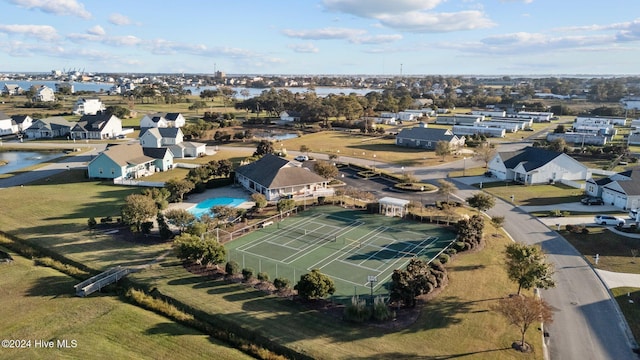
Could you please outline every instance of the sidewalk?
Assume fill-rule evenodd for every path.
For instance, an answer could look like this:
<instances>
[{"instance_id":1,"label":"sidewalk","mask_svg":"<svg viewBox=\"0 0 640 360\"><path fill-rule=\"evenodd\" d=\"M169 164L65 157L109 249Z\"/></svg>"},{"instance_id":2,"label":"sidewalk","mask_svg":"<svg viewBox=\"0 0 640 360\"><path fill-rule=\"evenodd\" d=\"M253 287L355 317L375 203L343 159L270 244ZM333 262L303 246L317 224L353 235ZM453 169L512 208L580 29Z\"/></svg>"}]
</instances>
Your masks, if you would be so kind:
<instances>
[{"instance_id":1,"label":"sidewalk","mask_svg":"<svg viewBox=\"0 0 640 360\"><path fill-rule=\"evenodd\" d=\"M598 274L598 275L606 285L610 289L620 287L631 287L640 288L640 274L621 273L606 271L607 270L594 269Z\"/></svg>"}]
</instances>

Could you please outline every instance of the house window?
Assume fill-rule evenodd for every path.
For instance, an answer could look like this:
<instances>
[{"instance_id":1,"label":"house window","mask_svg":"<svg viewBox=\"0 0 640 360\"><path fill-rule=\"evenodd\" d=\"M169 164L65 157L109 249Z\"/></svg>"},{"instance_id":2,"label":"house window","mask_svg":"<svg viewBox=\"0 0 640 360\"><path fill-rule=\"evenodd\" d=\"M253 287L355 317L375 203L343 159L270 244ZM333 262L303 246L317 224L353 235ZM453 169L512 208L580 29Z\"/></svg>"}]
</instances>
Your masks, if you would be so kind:
<instances>
[{"instance_id":1,"label":"house window","mask_svg":"<svg viewBox=\"0 0 640 360\"><path fill-rule=\"evenodd\" d=\"M430 141L427 142L427 147L432 147L432 142Z\"/></svg>"},{"instance_id":2,"label":"house window","mask_svg":"<svg viewBox=\"0 0 640 360\"><path fill-rule=\"evenodd\" d=\"M101 168L98 169L99 174L102 174L103 173L103 169Z\"/></svg>"},{"instance_id":3,"label":"house window","mask_svg":"<svg viewBox=\"0 0 640 360\"><path fill-rule=\"evenodd\" d=\"M111 168L111 174L114 175L115 173L115 169L113 168Z\"/></svg>"}]
</instances>

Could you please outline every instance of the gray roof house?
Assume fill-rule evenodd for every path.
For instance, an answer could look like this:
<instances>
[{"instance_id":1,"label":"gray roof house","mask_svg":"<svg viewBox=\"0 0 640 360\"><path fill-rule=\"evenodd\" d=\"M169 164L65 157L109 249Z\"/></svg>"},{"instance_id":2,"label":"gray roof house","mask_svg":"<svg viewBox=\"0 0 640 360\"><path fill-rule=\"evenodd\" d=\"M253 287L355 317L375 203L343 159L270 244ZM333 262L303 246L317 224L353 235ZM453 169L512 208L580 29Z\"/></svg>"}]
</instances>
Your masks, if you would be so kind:
<instances>
[{"instance_id":1,"label":"gray roof house","mask_svg":"<svg viewBox=\"0 0 640 360\"><path fill-rule=\"evenodd\" d=\"M600 196L605 204L612 205L622 209L636 209L640 207L640 167L635 167L626 171L614 174L606 178L596 179L590 178L586 184L586 191L588 195L595 196Z\"/></svg>"},{"instance_id":2,"label":"gray roof house","mask_svg":"<svg viewBox=\"0 0 640 360\"><path fill-rule=\"evenodd\" d=\"M168 147L173 153L176 158L197 157L206 154L206 144L195 142L183 142L184 135L180 128L174 127L170 127L168 128L148 128L145 132L140 134L140 145L146 148L149 147L155 148L162 147Z\"/></svg>"},{"instance_id":3,"label":"gray roof house","mask_svg":"<svg viewBox=\"0 0 640 360\"><path fill-rule=\"evenodd\" d=\"M488 169L493 175L502 180L513 181L529 185L550 183L554 182L587 180L588 172L588 168L584 165L566 154L535 147L527 147L521 150L506 152L500 152L495 155L493 159L489 161Z\"/></svg>"},{"instance_id":4,"label":"gray roof house","mask_svg":"<svg viewBox=\"0 0 640 360\"><path fill-rule=\"evenodd\" d=\"M69 135L70 131L74 124L68 121L64 118L59 116L35 120L31 126L24 131L27 138L33 139L42 138L52 138L65 136Z\"/></svg>"},{"instance_id":5,"label":"gray roof house","mask_svg":"<svg viewBox=\"0 0 640 360\"><path fill-rule=\"evenodd\" d=\"M117 117L107 112L100 112L94 115L89 114L83 115L71 131L71 137L74 139L103 139L114 138L122 132L122 121Z\"/></svg>"},{"instance_id":6,"label":"gray roof house","mask_svg":"<svg viewBox=\"0 0 640 360\"><path fill-rule=\"evenodd\" d=\"M150 175L158 171L165 171L173 168L173 155L169 149L165 148L144 148L137 143L130 143L111 146L108 147L91 161L88 165L88 176L91 178L99 178L116 179L120 178L129 179L139 178L145 176Z\"/></svg>"},{"instance_id":7,"label":"gray roof house","mask_svg":"<svg viewBox=\"0 0 640 360\"><path fill-rule=\"evenodd\" d=\"M251 192L260 193L264 195L268 201L276 201L282 198L289 197L299 198L323 196L333 194L333 189L328 188L329 180L326 179L306 168L302 167L298 164L272 154L267 154L258 160L249 164L238 167L235 173L235 182L241 185Z\"/></svg>"},{"instance_id":8,"label":"gray roof house","mask_svg":"<svg viewBox=\"0 0 640 360\"><path fill-rule=\"evenodd\" d=\"M396 145L406 147L419 148L431 150L435 150L436 144L440 141L446 141L452 149L457 149L463 147L465 143L465 137L463 136L459 137L453 134L450 129L427 128L427 125L421 122L417 127L403 129L396 135Z\"/></svg>"}]
</instances>

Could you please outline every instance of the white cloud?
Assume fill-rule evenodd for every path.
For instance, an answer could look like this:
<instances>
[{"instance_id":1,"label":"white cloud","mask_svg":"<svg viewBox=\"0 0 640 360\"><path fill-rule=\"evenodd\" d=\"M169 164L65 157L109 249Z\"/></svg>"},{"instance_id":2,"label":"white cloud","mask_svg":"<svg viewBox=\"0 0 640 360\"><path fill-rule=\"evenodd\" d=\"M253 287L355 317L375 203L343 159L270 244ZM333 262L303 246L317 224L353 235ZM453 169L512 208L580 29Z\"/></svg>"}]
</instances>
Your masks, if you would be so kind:
<instances>
[{"instance_id":1,"label":"white cloud","mask_svg":"<svg viewBox=\"0 0 640 360\"><path fill-rule=\"evenodd\" d=\"M135 46L142 43L144 41L139 38L131 35L125 36L120 36L106 37L101 41L105 44L116 46Z\"/></svg>"},{"instance_id":2,"label":"white cloud","mask_svg":"<svg viewBox=\"0 0 640 360\"><path fill-rule=\"evenodd\" d=\"M393 35L383 35L363 36L355 38L348 40L353 43L362 44L378 44L389 43L401 40L403 35L395 34Z\"/></svg>"},{"instance_id":3,"label":"white cloud","mask_svg":"<svg viewBox=\"0 0 640 360\"><path fill-rule=\"evenodd\" d=\"M97 25L87 30L87 33L92 35L101 36L105 35L106 33L104 29L99 25Z\"/></svg>"},{"instance_id":4,"label":"white cloud","mask_svg":"<svg viewBox=\"0 0 640 360\"><path fill-rule=\"evenodd\" d=\"M29 9L36 9L46 13L58 15L65 15L76 16L85 19L91 19L91 13L86 10L83 4L79 3L75 0L7 0L11 3Z\"/></svg>"},{"instance_id":5,"label":"white cloud","mask_svg":"<svg viewBox=\"0 0 640 360\"><path fill-rule=\"evenodd\" d=\"M376 18L379 16L384 16L422 10L430 10L434 8L445 0L396 0L392 1L386 0L323 0L323 4L328 10L346 13L365 18Z\"/></svg>"},{"instance_id":6,"label":"white cloud","mask_svg":"<svg viewBox=\"0 0 640 360\"><path fill-rule=\"evenodd\" d=\"M41 40L48 41L57 40L59 37L55 28L51 26L47 25L25 25L13 24L11 25L0 25L0 33L5 33L11 35L21 35L36 38Z\"/></svg>"},{"instance_id":7,"label":"white cloud","mask_svg":"<svg viewBox=\"0 0 640 360\"><path fill-rule=\"evenodd\" d=\"M57 56L64 53L64 49L57 45L53 45L47 42L27 43L20 41L10 41L12 42L0 43L0 50L12 56L21 57L30 57L36 54L38 55Z\"/></svg>"},{"instance_id":8,"label":"white cloud","mask_svg":"<svg viewBox=\"0 0 640 360\"><path fill-rule=\"evenodd\" d=\"M499 0L503 3L511 3L515 2L528 4L533 3L533 0Z\"/></svg>"},{"instance_id":9,"label":"white cloud","mask_svg":"<svg viewBox=\"0 0 640 360\"><path fill-rule=\"evenodd\" d=\"M320 51L317 47L310 43L305 43L307 44L296 44L287 46L295 52L302 53L317 53Z\"/></svg>"},{"instance_id":10,"label":"white cloud","mask_svg":"<svg viewBox=\"0 0 640 360\"><path fill-rule=\"evenodd\" d=\"M131 19L124 15L117 13L115 13L110 15L108 20L111 24L123 26L121 25L129 25L132 23Z\"/></svg>"},{"instance_id":11,"label":"white cloud","mask_svg":"<svg viewBox=\"0 0 640 360\"><path fill-rule=\"evenodd\" d=\"M288 37L296 38L314 40L343 39L347 39L362 35L367 32L363 30L343 28L323 28L325 29L305 30L296 30L286 29L281 32Z\"/></svg>"},{"instance_id":12,"label":"white cloud","mask_svg":"<svg viewBox=\"0 0 640 360\"><path fill-rule=\"evenodd\" d=\"M474 10L451 13L437 13L415 12L406 13L401 15L388 15L380 16L379 19L383 25L402 31L413 32L447 32L487 28L495 26L493 22L487 18L483 12Z\"/></svg>"}]
</instances>

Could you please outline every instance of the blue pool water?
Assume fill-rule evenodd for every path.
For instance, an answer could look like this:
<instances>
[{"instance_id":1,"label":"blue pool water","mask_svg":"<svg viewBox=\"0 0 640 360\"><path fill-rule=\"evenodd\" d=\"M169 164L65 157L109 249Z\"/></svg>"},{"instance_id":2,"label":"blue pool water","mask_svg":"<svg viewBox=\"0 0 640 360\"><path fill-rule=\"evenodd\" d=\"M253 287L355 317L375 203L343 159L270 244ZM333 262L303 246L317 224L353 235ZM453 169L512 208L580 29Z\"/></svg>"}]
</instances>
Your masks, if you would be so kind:
<instances>
[{"instance_id":1,"label":"blue pool water","mask_svg":"<svg viewBox=\"0 0 640 360\"><path fill-rule=\"evenodd\" d=\"M241 198L219 197L217 198L210 198L203 201L188 209L188 211L197 217L199 217L203 214L209 213L210 209L215 206L223 206L236 207L248 200Z\"/></svg>"}]
</instances>

